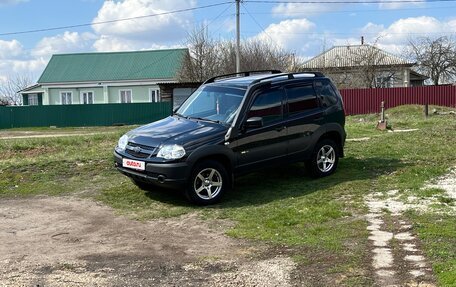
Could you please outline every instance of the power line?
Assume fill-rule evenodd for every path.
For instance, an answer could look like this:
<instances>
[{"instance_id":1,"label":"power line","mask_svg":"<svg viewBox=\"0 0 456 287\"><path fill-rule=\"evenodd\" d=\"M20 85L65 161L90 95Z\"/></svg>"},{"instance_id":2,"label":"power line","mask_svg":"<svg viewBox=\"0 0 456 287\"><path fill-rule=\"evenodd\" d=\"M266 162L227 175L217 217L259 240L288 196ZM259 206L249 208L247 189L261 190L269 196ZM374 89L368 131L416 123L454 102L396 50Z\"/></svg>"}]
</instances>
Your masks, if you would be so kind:
<instances>
[{"instance_id":1,"label":"power line","mask_svg":"<svg viewBox=\"0 0 456 287\"><path fill-rule=\"evenodd\" d=\"M394 3L392 4L411 3L415 3L438 2L455 2L456 0L425 0L427 1L419 0L398 0L400 1L392 0L375 0L367 1L363 0L357 1L354 0L350 1L344 0L340 1L330 0L317 1L313 0L297 1L281 1L253 0L244 0L244 2L252 3L269 4L383 4Z\"/></svg>"},{"instance_id":2,"label":"power line","mask_svg":"<svg viewBox=\"0 0 456 287\"><path fill-rule=\"evenodd\" d=\"M250 14L255 15L282 15L284 16L292 14L306 14L306 15L319 13L326 14L349 13L357 13L382 12L391 13L391 9L381 9L383 10L375 9L352 10L345 10L329 11L321 9L322 10L302 11L277 12L254 12ZM455 9L456 6L442 6L440 7L421 7L411 8L399 8L393 10L396 11L403 11L426 10L449 9Z\"/></svg>"},{"instance_id":3,"label":"power line","mask_svg":"<svg viewBox=\"0 0 456 287\"><path fill-rule=\"evenodd\" d=\"M168 15L172 14L185 12L202 9L214 7L233 3L229 1L219 3L206 5L197 7L182 9L171 11L140 16L131 17L119 19L104 21L89 23L71 25L39 29L20 31L0 33L0 36L6 36L24 34L43 32L58 30L66 29L70 29L95 25L99 25L120 22L140 19L159 16Z\"/></svg>"},{"instance_id":4,"label":"power line","mask_svg":"<svg viewBox=\"0 0 456 287\"><path fill-rule=\"evenodd\" d=\"M205 26L204 24L201 30L196 32L196 35L202 34L208 27L211 24L221 17L226 11L234 5L235 4L231 3L232 5L227 6L224 10L215 17L209 21ZM134 73L130 73L130 75L132 75L137 74L154 65L160 62L173 54L173 51L169 52L159 59L151 63L142 69L140 70L135 71ZM183 43L182 45L185 46L189 44L190 38L187 38ZM186 31L189 37L190 36L192 35L187 31Z\"/></svg>"},{"instance_id":5,"label":"power line","mask_svg":"<svg viewBox=\"0 0 456 287\"><path fill-rule=\"evenodd\" d=\"M337 32L285 32L281 32L281 34L292 35L323 35L321 34L330 35L356 35L360 34L367 35L376 35L380 34L389 35L416 35L437 34L435 35L443 34L452 35L456 34L456 31L451 31L429 32L387 32L381 31L383 32L361 32L357 33L349 32L351 33ZM257 32L251 31L244 31L244 33L242 34L253 35L257 34Z\"/></svg>"},{"instance_id":6,"label":"power line","mask_svg":"<svg viewBox=\"0 0 456 287\"><path fill-rule=\"evenodd\" d=\"M269 34L264 28L253 16L249 11L246 6L242 2L242 5L245 10L250 17L263 32L271 41L276 47L280 49L281 47L277 43Z\"/></svg>"}]
</instances>

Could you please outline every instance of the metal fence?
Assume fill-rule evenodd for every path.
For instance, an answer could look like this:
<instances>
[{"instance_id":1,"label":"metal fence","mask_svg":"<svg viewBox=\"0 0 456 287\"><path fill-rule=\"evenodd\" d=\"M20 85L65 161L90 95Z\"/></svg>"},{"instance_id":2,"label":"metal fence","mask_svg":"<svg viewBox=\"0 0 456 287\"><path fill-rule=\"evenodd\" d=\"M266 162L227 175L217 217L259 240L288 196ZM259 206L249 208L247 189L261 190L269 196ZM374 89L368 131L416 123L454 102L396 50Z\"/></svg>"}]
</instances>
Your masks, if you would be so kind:
<instances>
[{"instance_id":1,"label":"metal fence","mask_svg":"<svg viewBox=\"0 0 456 287\"><path fill-rule=\"evenodd\" d=\"M456 107L456 86L425 86L421 87L397 88L356 89L345 89L339 90L344 100L345 111L347 115L351 115L377 113L380 111L380 104L383 100L385 103L385 108L391 108L396 106L413 104L424 105L426 104L450 107Z\"/></svg>"},{"instance_id":2,"label":"metal fence","mask_svg":"<svg viewBox=\"0 0 456 287\"><path fill-rule=\"evenodd\" d=\"M57 105L35 106L0 106L0 129L10 128L55 126L59 127L106 126L124 124L145 124L165 117L171 114L172 102L162 102L160 103L105 104L81 105ZM378 113L380 109L380 103L384 100L386 108L409 104L416 104L423 105L427 104L451 107L456 107L456 86L426 86L422 87L398 88L356 89L344 89L340 91L344 100L345 110L347 115Z\"/></svg>"},{"instance_id":3,"label":"metal fence","mask_svg":"<svg viewBox=\"0 0 456 287\"><path fill-rule=\"evenodd\" d=\"M31 127L47 127L51 126L64 127L103 126L126 124L145 124L168 116L171 112L172 106L172 102L162 102L160 103L142 103L120 104L104 104L82 105L56 105L34 106L0 106L0 129L10 128Z\"/></svg>"}]
</instances>

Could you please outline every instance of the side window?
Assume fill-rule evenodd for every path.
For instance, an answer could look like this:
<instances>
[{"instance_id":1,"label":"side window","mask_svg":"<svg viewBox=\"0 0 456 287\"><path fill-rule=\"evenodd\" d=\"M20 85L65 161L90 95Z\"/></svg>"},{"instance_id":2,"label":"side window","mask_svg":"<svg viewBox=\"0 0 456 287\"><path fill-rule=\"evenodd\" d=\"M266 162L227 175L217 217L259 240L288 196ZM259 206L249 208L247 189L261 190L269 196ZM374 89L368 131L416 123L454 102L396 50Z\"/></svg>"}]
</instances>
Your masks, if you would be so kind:
<instances>
[{"instance_id":1,"label":"side window","mask_svg":"<svg viewBox=\"0 0 456 287\"><path fill-rule=\"evenodd\" d=\"M333 105L337 103L338 99L337 100L337 95L334 90L332 86L330 85L329 81L324 81L322 82L316 82L316 88L317 92L321 97L321 99L323 107L328 107Z\"/></svg>"},{"instance_id":2,"label":"side window","mask_svg":"<svg viewBox=\"0 0 456 287\"><path fill-rule=\"evenodd\" d=\"M318 103L313 86L309 84L309 85L300 86L294 87L290 87L286 88L287 95L288 99L288 104L289 114L292 115L309 110L313 109L318 107Z\"/></svg>"},{"instance_id":3,"label":"side window","mask_svg":"<svg viewBox=\"0 0 456 287\"><path fill-rule=\"evenodd\" d=\"M272 91L267 91L260 94L256 97L253 104L250 109L248 113L247 118L256 117L262 117L265 126L282 120L282 90L270 90Z\"/></svg>"}]
</instances>

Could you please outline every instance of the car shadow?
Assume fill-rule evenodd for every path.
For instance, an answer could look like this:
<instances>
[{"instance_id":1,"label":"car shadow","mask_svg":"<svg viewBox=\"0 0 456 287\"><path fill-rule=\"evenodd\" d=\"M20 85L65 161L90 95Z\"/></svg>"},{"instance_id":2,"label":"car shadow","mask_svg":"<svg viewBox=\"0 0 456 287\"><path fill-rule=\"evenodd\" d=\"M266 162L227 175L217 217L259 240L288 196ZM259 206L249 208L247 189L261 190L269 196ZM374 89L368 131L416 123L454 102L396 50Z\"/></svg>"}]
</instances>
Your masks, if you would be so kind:
<instances>
[{"instance_id":1,"label":"car shadow","mask_svg":"<svg viewBox=\"0 0 456 287\"><path fill-rule=\"evenodd\" d=\"M300 163L279 167L265 169L240 177L235 180L234 189L228 192L219 203L208 208L229 208L246 206L259 205L282 199L308 195L318 191L325 190L336 185L346 182L353 181L370 179L371 180L393 172L406 165L398 159L388 159L375 157L369 158L363 158L345 157L339 161L338 170L332 175L324 178L316 179L311 178L307 173L304 164ZM178 190L173 190L154 188L146 193L146 196L153 200L176 206L194 206L187 201L182 191Z\"/></svg>"},{"instance_id":2,"label":"car shadow","mask_svg":"<svg viewBox=\"0 0 456 287\"><path fill-rule=\"evenodd\" d=\"M346 182L362 180L372 180L384 175L391 173L405 165L400 160L379 158L375 157L371 158L360 159L352 157L346 157L340 161L337 171L330 176L316 179L310 177L302 163L290 165L286 167L270 168L244 176L238 179L235 184L234 190L225 196L224 201L220 204L220 208L227 207L239 207L249 205L259 205L282 199L304 196L316 192L328 189L332 187Z\"/></svg>"}]
</instances>

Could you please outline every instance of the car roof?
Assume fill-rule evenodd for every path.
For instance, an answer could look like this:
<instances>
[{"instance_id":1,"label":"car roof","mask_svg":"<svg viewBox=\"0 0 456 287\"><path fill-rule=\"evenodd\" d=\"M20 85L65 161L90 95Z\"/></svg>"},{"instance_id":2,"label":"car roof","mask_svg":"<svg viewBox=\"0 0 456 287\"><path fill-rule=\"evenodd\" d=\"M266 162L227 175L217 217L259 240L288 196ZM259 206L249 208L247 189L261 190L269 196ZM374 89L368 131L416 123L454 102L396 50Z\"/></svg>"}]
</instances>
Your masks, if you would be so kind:
<instances>
[{"instance_id":1,"label":"car roof","mask_svg":"<svg viewBox=\"0 0 456 287\"><path fill-rule=\"evenodd\" d=\"M324 78L324 75L316 74L312 72L307 73L303 72L304 73L288 73L266 74L258 74L247 76L242 76L226 78L220 78L211 83L216 85L227 86L234 86L244 88L246 88L253 83L263 81L261 80L272 82L280 82L290 80L305 79L309 79ZM289 76L290 74L294 76L291 79Z\"/></svg>"}]
</instances>

